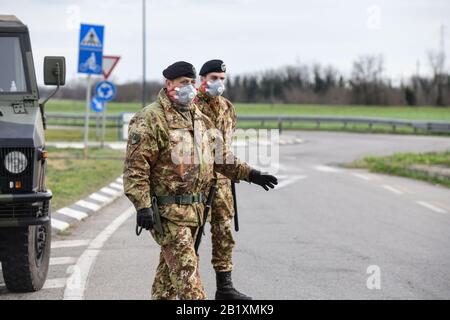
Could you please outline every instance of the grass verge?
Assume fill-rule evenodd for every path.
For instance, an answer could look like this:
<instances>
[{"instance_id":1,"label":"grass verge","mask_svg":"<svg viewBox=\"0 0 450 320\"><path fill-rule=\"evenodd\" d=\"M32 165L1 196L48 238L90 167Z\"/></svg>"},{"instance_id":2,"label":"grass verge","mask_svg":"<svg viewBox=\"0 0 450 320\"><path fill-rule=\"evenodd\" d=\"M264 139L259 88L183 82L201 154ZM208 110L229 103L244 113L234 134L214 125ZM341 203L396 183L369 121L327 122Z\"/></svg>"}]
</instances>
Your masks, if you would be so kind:
<instances>
[{"instance_id":1,"label":"grass verge","mask_svg":"<svg viewBox=\"0 0 450 320\"><path fill-rule=\"evenodd\" d=\"M413 168L415 165L419 165L429 167L439 167L445 169L450 169L450 150L443 152L421 153L397 153L393 155L384 157L377 157L369 156L349 164L343 165L348 168L354 168L367 169L372 172L381 173L392 175L401 176L424 181L445 186L450 188L450 179L449 177L433 175L424 171L418 171Z\"/></svg>"},{"instance_id":2,"label":"grass verge","mask_svg":"<svg viewBox=\"0 0 450 320\"><path fill-rule=\"evenodd\" d=\"M47 164L47 187L52 190L53 194L52 205L52 210L55 211L91 194L115 179L121 175L123 167L123 152L114 150L94 148L89 149L89 159L83 160L83 150L48 148L49 152L49 158Z\"/></svg>"}]
</instances>

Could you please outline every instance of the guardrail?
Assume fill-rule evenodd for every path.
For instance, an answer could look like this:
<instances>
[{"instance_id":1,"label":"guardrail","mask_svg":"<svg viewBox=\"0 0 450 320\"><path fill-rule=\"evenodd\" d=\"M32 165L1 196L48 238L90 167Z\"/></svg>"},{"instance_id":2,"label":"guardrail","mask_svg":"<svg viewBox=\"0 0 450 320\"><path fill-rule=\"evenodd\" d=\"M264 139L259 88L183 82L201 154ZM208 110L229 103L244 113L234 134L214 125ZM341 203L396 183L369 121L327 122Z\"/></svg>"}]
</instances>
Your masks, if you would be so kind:
<instances>
[{"instance_id":1,"label":"guardrail","mask_svg":"<svg viewBox=\"0 0 450 320\"><path fill-rule=\"evenodd\" d=\"M445 133L450 133L450 122L438 121L401 120L397 119L379 118L353 117L325 116L261 116L239 116L237 120L248 121L254 121L261 122L261 126L264 126L265 122L277 121L279 130L282 131L284 122L309 122L316 123L317 128L320 128L321 123L342 123L344 130L348 124L367 124L370 131L374 125L381 125L390 126L394 133L398 127L405 127L412 128L416 132L420 129L428 132Z\"/></svg>"},{"instance_id":2,"label":"guardrail","mask_svg":"<svg viewBox=\"0 0 450 320\"><path fill-rule=\"evenodd\" d=\"M406 120L379 118L355 117L321 116L298 116L254 115L243 115L238 117L238 121L253 122L259 122L263 128L268 122L276 122L279 130L282 131L284 123L302 122L315 123L318 130L322 123L341 123L344 130L350 124L366 124L371 131L374 125L380 125L392 127L392 132L396 132L397 128L402 127L410 128L416 133L420 130L433 133L450 133L450 122L440 121ZM84 115L80 114L47 113L47 121L50 125L54 124L63 125L80 125L84 124ZM130 115L125 113L120 115L106 115L106 119L108 127L113 127L118 128L119 137L124 130L124 126L128 126L128 121L124 121L125 117ZM91 123L94 124L96 120L91 116Z\"/></svg>"}]
</instances>

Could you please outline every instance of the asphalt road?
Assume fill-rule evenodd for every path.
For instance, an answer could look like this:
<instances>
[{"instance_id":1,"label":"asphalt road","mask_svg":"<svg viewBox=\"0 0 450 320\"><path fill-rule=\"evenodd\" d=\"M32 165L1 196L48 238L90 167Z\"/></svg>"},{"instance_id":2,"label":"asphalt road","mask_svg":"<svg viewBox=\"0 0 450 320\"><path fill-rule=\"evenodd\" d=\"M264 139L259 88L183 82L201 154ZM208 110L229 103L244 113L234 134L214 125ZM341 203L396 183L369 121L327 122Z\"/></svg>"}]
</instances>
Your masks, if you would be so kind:
<instances>
[{"instance_id":1,"label":"asphalt road","mask_svg":"<svg viewBox=\"0 0 450 320\"><path fill-rule=\"evenodd\" d=\"M450 299L450 190L423 182L339 168L337 164L354 160L365 155L384 155L402 151L426 151L450 149L450 138L436 137L317 132L296 132L291 134L303 139L305 143L280 147L279 185L275 191L267 192L257 186L242 183L237 186L241 230L236 236L237 244L234 254L235 269L233 275L236 288L258 299ZM149 299L151 287L158 259L159 249L149 235L134 236L135 219L127 199L123 197L98 214L89 218L71 230L71 235L54 239L51 267L45 289L32 294L10 294L0 280L0 299ZM201 246L201 274L208 296L213 299L215 290L214 273L210 263L211 255L210 237L208 233Z\"/></svg>"}]
</instances>

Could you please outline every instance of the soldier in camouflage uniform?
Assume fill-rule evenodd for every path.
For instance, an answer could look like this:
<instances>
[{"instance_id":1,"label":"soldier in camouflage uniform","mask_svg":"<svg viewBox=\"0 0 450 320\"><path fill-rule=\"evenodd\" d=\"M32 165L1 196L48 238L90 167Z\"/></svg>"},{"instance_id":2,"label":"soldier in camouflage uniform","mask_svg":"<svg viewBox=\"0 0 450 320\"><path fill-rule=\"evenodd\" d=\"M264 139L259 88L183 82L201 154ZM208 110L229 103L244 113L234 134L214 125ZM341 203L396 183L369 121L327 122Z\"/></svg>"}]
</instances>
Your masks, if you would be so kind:
<instances>
[{"instance_id":1,"label":"soldier in camouflage uniform","mask_svg":"<svg viewBox=\"0 0 450 320\"><path fill-rule=\"evenodd\" d=\"M129 125L129 133L124 170L124 185L125 193L137 210L137 226L150 230L154 239L161 247L160 259L152 289L152 299L205 299L206 295L198 271L198 260L194 248L194 239L203 220L204 197L214 178L214 170L234 180L244 180L258 184L267 189L277 183L276 177L263 174L242 163L226 150L222 154L226 163L215 163L212 146L215 142L216 137L206 134L208 129L215 129L213 124L192 102L197 92L194 86L196 77L195 70L191 64L181 61L173 64L163 71L167 84L160 92L155 102L136 113Z\"/></svg>"},{"instance_id":2,"label":"soldier in camouflage uniform","mask_svg":"<svg viewBox=\"0 0 450 320\"><path fill-rule=\"evenodd\" d=\"M217 287L216 296L216 300L248 300L252 299L236 290L233 286L231 276L231 271L233 270L232 253L235 243L232 231L232 220L234 216L234 207L230 181L227 177L219 173L215 173L218 189L213 204L211 214L212 254L212 264L216 274L216 283ZM215 59L205 63L200 70L201 82L198 95L198 105L201 111L211 119L223 137L224 143L231 144L231 140L236 126L236 112L234 107L229 100L221 96L225 88L224 83L226 76L226 66L222 60Z\"/></svg>"}]
</instances>

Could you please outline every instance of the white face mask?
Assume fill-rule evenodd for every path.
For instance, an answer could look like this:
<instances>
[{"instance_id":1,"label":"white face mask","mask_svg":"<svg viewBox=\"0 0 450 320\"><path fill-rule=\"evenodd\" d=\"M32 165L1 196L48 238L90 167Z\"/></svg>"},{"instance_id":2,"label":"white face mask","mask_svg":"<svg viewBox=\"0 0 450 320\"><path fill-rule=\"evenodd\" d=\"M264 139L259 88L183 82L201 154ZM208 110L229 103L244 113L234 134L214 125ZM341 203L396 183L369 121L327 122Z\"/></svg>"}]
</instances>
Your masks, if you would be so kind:
<instances>
[{"instance_id":1,"label":"white face mask","mask_svg":"<svg viewBox=\"0 0 450 320\"><path fill-rule=\"evenodd\" d=\"M225 87L223 83L220 79L218 79L214 81L208 81L207 84L206 91L209 95L213 97L217 96L221 96L225 90Z\"/></svg>"},{"instance_id":2,"label":"white face mask","mask_svg":"<svg viewBox=\"0 0 450 320\"><path fill-rule=\"evenodd\" d=\"M179 87L175 88L176 93L175 98L179 104L184 105L188 105L193 101L197 94L197 89L191 84L184 86L180 88Z\"/></svg>"}]
</instances>

